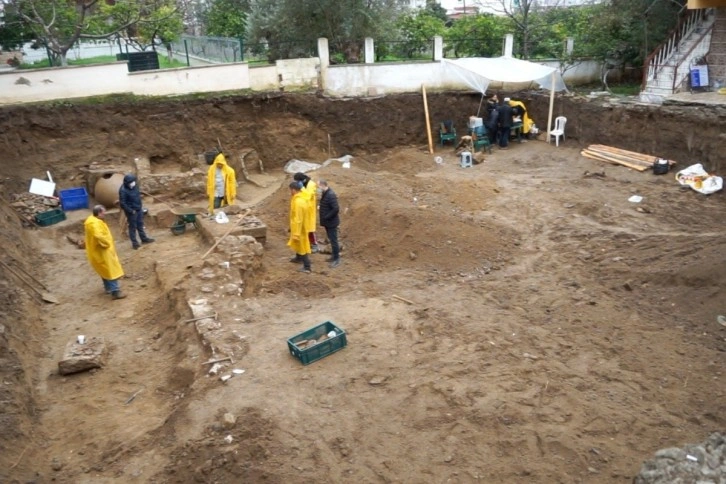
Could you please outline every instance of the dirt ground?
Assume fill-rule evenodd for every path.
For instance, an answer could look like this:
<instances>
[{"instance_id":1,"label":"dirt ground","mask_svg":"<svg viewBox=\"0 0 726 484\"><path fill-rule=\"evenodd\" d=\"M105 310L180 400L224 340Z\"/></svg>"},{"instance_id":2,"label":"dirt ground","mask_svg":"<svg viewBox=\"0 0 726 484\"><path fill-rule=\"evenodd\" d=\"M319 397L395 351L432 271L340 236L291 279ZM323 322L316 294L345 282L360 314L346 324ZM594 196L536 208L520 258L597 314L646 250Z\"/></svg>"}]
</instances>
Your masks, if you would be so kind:
<instances>
[{"instance_id":1,"label":"dirt ground","mask_svg":"<svg viewBox=\"0 0 726 484\"><path fill-rule=\"evenodd\" d=\"M0 110L3 194L25 191L29 177L42 177L49 166L63 187L81 184L79 168L95 160L127 166L136 155L148 156L156 172L180 172L218 137L228 151L256 148L269 171L267 187L241 184L238 200L269 226L261 267L248 278L242 295L203 292L204 284L221 288L225 275L204 276L220 260L201 261L208 246L192 229L180 237L150 222L154 243L134 252L116 222L111 224L127 276L121 281L128 299L111 302L80 251L66 239L80 236L86 211L69 212L65 222L43 229L23 229L6 202L0 203L2 261L33 274L59 298L60 304L44 304L6 269L0 266L0 425L0 482L136 483L333 482L630 482L657 449L701 441L726 423L724 374L726 331L715 319L726 314L726 229L723 192L707 197L679 187L673 178L587 160L578 153L583 144L600 142L677 159L680 167L698 161L720 170L721 111L605 105L558 99L557 110L570 116L568 138L560 147L533 140L492 154L474 168L460 168L451 148L435 148L445 163L438 166L425 147L418 96L332 101L312 96L254 97L137 105L28 107ZM329 270L321 253L313 255L313 274L297 274L286 245L289 177L281 169L288 158L323 161L329 154L354 156L350 170L334 162L313 175L330 181L341 202L342 265ZM288 354L286 338L328 319L347 331L348 347L306 367ZM102 370L62 377L56 369L65 344L79 334L104 337L110 346L109 362ZM433 119L455 118L460 131L479 102L475 95L432 96ZM220 323L212 332L179 320L190 318L189 301L211 300ZM202 363L218 355L231 355L225 368L246 370L224 384ZM165 197L204 204L203 195L166 192ZM542 118L546 100L532 97L535 122ZM697 130L698 120L711 115L720 121ZM687 144L673 139L680 121L682 138L698 132ZM153 216L166 206L146 200ZM627 201L634 193L644 198L638 205Z\"/></svg>"}]
</instances>

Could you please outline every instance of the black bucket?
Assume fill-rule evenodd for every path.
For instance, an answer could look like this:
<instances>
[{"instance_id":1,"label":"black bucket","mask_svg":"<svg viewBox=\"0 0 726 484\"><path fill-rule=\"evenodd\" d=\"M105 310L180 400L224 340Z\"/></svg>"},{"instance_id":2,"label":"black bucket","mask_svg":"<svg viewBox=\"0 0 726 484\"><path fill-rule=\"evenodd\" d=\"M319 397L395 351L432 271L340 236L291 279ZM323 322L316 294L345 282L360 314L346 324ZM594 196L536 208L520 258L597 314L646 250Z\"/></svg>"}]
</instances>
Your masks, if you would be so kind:
<instances>
[{"instance_id":1,"label":"black bucket","mask_svg":"<svg viewBox=\"0 0 726 484\"><path fill-rule=\"evenodd\" d=\"M668 160L664 159L657 158L653 164L653 173L657 175L667 174L670 168L670 164Z\"/></svg>"}]
</instances>

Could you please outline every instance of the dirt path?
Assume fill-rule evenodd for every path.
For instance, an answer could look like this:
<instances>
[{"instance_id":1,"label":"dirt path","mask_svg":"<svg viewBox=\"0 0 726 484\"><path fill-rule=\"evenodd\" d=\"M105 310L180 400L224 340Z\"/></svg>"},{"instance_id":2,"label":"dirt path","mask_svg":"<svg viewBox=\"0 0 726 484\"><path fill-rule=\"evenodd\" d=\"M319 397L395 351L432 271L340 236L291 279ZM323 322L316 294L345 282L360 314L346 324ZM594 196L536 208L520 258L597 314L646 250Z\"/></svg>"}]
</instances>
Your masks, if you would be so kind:
<instances>
[{"instance_id":1,"label":"dirt path","mask_svg":"<svg viewBox=\"0 0 726 484\"><path fill-rule=\"evenodd\" d=\"M45 231L38 241L48 270L45 282L62 303L50 306L43 318L50 332L46 345L47 357L40 362L37 392L39 407L43 409L40 428L48 429L46 451L56 467L73 476L74 482L99 482L100 472L130 447L162 425L180 399L184 397L195 376L193 372L177 363L201 351L178 345L176 322L179 317L159 282L155 270L157 264L169 264L189 253L198 253L198 242L195 238L174 237L168 232L154 231L158 241L135 252L115 224L116 217L108 216L126 275L122 282L122 290L128 295L127 299L116 301L105 295L100 281L86 261L85 251L78 249L66 240L65 234L82 237L82 218L86 213L74 212L69 221ZM104 338L109 348L110 357L104 370L64 377L57 374L57 364L66 342L74 340L78 334ZM147 475L156 467L152 457L125 470L132 476Z\"/></svg>"}]
</instances>

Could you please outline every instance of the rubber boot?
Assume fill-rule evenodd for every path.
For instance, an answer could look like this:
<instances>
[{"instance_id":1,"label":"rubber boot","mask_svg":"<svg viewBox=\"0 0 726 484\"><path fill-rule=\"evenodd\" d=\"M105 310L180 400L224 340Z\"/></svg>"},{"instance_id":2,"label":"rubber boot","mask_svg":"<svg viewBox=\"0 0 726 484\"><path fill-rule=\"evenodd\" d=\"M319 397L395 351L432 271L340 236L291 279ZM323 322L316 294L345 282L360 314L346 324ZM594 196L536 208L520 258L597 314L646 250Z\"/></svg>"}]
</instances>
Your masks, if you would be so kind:
<instances>
[{"instance_id":1,"label":"rubber boot","mask_svg":"<svg viewBox=\"0 0 726 484\"><path fill-rule=\"evenodd\" d=\"M120 291L113 291L112 294L112 299L117 300L126 298L126 295Z\"/></svg>"}]
</instances>

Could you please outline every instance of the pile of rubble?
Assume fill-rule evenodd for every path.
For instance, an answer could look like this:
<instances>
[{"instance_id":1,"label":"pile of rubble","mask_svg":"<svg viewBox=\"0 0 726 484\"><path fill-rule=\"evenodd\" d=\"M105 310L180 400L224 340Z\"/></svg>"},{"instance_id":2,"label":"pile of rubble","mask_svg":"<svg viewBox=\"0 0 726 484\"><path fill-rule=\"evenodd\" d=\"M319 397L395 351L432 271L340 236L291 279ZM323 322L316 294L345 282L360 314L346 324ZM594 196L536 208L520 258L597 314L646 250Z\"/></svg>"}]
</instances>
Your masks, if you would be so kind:
<instances>
[{"instance_id":1,"label":"pile of rubble","mask_svg":"<svg viewBox=\"0 0 726 484\"><path fill-rule=\"evenodd\" d=\"M713 433L706 441L699 444L689 444L681 448L668 448L657 451L653 459L645 462L633 482L637 484L686 484L690 483L717 484L723 483L726 476L726 434L718 433Z\"/></svg>"},{"instance_id":2,"label":"pile of rubble","mask_svg":"<svg viewBox=\"0 0 726 484\"><path fill-rule=\"evenodd\" d=\"M60 202L58 198L41 196L30 193L12 194L10 200L10 205L19 213L21 218L32 224L35 219L35 215L41 213L60 207Z\"/></svg>"}]
</instances>

